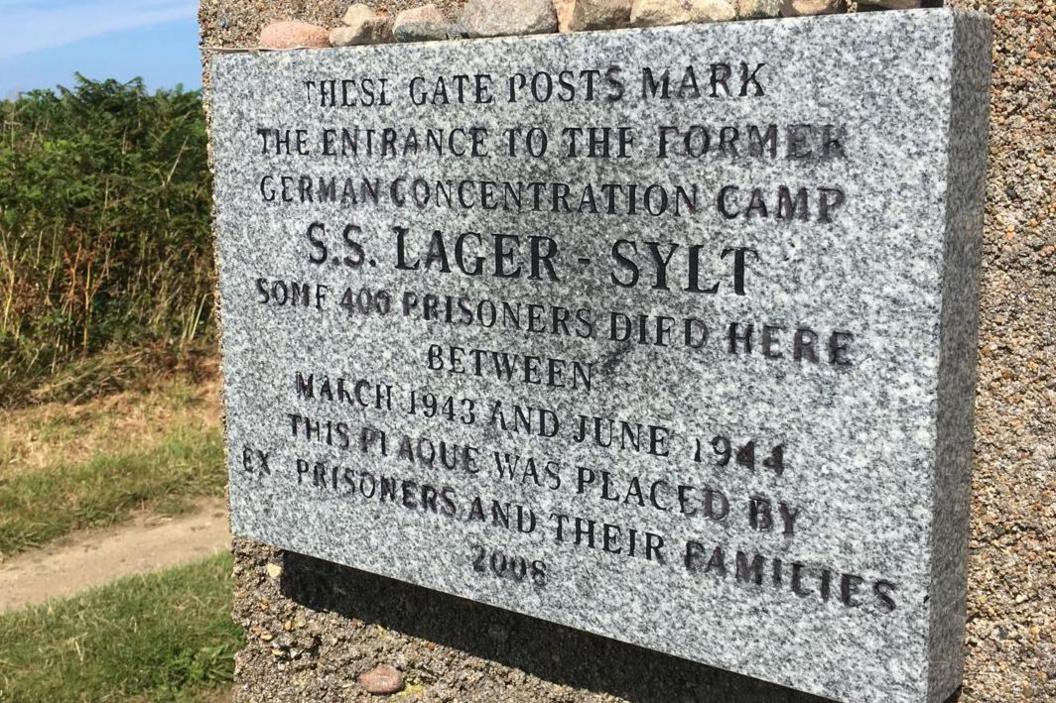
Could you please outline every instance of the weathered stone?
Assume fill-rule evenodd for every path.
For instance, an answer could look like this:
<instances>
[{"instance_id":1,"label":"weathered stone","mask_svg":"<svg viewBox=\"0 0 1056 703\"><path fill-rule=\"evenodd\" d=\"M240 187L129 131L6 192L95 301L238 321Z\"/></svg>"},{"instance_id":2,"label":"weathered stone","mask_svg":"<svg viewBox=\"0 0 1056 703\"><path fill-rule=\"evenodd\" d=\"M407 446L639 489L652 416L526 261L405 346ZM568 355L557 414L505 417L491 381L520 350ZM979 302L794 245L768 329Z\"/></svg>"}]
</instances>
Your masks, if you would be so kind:
<instances>
[{"instance_id":1,"label":"weathered stone","mask_svg":"<svg viewBox=\"0 0 1056 703\"><path fill-rule=\"evenodd\" d=\"M362 3L357 3L348 7L342 18L342 23L347 26L359 26L365 22L376 18L379 14L369 5Z\"/></svg>"},{"instance_id":2,"label":"weathered stone","mask_svg":"<svg viewBox=\"0 0 1056 703\"><path fill-rule=\"evenodd\" d=\"M327 30L319 26L299 21L281 21L268 24L261 31L258 44L260 48L269 49L321 48L330 46Z\"/></svg>"},{"instance_id":3,"label":"weathered stone","mask_svg":"<svg viewBox=\"0 0 1056 703\"><path fill-rule=\"evenodd\" d=\"M392 19L386 15L375 15L368 17L361 15L351 18L352 24L331 29L329 35L330 43L336 47L379 44L387 43L393 41Z\"/></svg>"},{"instance_id":4,"label":"weathered stone","mask_svg":"<svg viewBox=\"0 0 1056 703\"><path fill-rule=\"evenodd\" d=\"M572 31L571 26L572 16L575 0L553 0L553 4L557 18L559 32L566 33Z\"/></svg>"},{"instance_id":5,"label":"weathered stone","mask_svg":"<svg viewBox=\"0 0 1056 703\"><path fill-rule=\"evenodd\" d=\"M237 535L833 698L858 703L936 703L957 688L963 650L965 557L989 51L986 18L940 9L564 36L403 45L383 51L220 54L212 58L212 123L232 529ZM334 94L310 79L320 75L386 77L388 100L372 104L369 123L351 126L348 110L317 109ZM618 71L571 73L599 55ZM369 146L364 129L384 129L389 147ZM352 100L378 86L350 84ZM584 130L583 125L621 125L626 131ZM528 130L550 134L549 151Z\"/></svg>"},{"instance_id":6,"label":"weathered stone","mask_svg":"<svg viewBox=\"0 0 1056 703\"><path fill-rule=\"evenodd\" d=\"M365 672L361 673L358 679L359 684L369 693L377 695L388 695L401 691L404 686L404 678L402 673L393 666L386 664L381 664Z\"/></svg>"},{"instance_id":7,"label":"weathered stone","mask_svg":"<svg viewBox=\"0 0 1056 703\"><path fill-rule=\"evenodd\" d=\"M735 4L736 0L634 0L630 21L632 25L642 27L676 25L688 23L700 23L733 20L737 14Z\"/></svg>"},{"instance_id":8,"label":"weathered stone","mask_svg":"<svg viewBox=\"0 0 1056 703\"><path fill-rule=\"evenodd\" d=\"M772 18L780 16L782 11L783 0L736 0L737 4L737 19L755 19Z\"/></svg>"},{"instance_id":9,"label":"weathered stone","mask_svg":"<svg viewBox=\"0 0 1056 703\"><path fill-rule=\"evenodd\" d=\"M486 37L550 33L557 32L557 17L551 0L468 0L460 17L461 29L467 37Z\"/></svg>"},{"instance_id":10,"label":"weathered stone","mask_svg":"<svg viewBox=\"0 0 1056 703\"><path fill-rule=\"evenodd\" d=\"M632 25L639 27L676 25L690 22L690 16L687 4L680 0L633 0L630 21Z\"/></svg>"},{"instance_id":11,"label":"weathered stone","mask_svg":"<svg viewBox=\"0 0 1056 703\"><path fill-rule=\"evenodd\" d=\"M630 20L631 0L574 0L572 18L570 24L571 31L581 31L618 28L627 26Z\"/></svg>"},{"instance_id":12,"label":"weathered stone","mask_svg":"<svg viewBox=\"0 0 1056 703\"><path fill-rule=\"evenodd\" d=\"M847 8L845 0L784 0L782 7L782 15L788 17L823 15L845 12Z\"/></svg>"},{"instance_id":13,"label":"weathered stone","mask_svg":"<svg viewBox=\"0 0 1056 703\"><path fill-rule=\"evenodd\" d=\"M736 11L735 0L687 0L688 4L689 21L697 23L728 21L736 18Z\"/></svg>"},{"instance_id":14,"label":"weathered stone","mask_svg":"<svg viewBox=\"0 0 1056 703\"><path fill-rule=\"evenodd\" d=\"M451 25L434 3L406 10L397 14L392 25L392 32L397 42L410 42L442 40L448 38L451 32Z\"/></svg>"},{"instance_id":15,"label":"weathered stone","mask_svg":"<svg viewBox=\"0 0 1056 703\"><path fill-rule=\"evenodd\" d=\"M463 26L459 21L456 21L448 24L448 32L447 39L459 39L468 38L469 36Z\"/></svg>"}]
</instances>

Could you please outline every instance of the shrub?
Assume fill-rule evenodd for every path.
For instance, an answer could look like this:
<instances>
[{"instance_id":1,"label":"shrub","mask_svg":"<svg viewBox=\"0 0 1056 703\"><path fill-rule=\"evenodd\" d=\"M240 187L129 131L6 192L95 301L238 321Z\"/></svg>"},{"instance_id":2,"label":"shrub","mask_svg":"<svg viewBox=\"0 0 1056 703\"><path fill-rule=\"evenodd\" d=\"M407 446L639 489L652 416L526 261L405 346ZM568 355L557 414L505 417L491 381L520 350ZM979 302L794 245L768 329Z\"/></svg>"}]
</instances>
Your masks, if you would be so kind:
<instances>
[{"instance_id":1,"label":"shrub","mask_svg":"<svg viewBox=\"0 0 1056 703\"><path fill-rule=\"evenodd\" d=\"M0 404L8 405L60 368L108 348L160 348L175 352L211 337L213 272L210 224L210 181L206 158L206 136L200 94L176 89L148 93L140 78L124 83L112 80L95 82L78 75L76 88L31 92L0 105Z\"/></svg>"}]
</instances>

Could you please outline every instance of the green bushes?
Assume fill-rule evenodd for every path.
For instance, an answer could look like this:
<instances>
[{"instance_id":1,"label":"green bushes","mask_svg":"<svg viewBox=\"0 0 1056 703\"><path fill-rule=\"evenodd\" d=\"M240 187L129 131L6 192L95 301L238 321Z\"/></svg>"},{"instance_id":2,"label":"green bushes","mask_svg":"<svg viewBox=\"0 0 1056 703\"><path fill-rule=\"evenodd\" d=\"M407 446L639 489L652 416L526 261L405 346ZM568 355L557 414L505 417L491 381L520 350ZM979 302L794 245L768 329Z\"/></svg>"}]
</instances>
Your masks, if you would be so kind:
<instances>
[{"instance_id":1,"label":"green bushes","mask_svg":"<svg viewBox=\"0 0 1056 703\"><path fill-rule=\"evenodd\" d=\"M200 94L178 90L148 94L141 80L92 82L78 75L74 90L34 91L0 106L0 406L16 403L53 374L102 351L116 351L119 356L148 348L167 358L211 338L212 260L210 225L210 182L206 159L206 138Z\"/></svg>"}]
</instances>

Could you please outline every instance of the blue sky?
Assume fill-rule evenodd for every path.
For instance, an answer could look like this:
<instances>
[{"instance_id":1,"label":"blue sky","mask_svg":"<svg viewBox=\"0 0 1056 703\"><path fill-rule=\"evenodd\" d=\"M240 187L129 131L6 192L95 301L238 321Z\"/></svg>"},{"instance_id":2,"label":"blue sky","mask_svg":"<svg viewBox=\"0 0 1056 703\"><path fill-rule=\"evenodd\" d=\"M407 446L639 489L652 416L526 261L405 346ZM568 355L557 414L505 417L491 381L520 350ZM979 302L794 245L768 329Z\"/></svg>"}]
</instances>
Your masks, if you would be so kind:
<instances>
[{"instance_id":1,"label":"blue sky","mask_svg":"<svg viewBox=\"0 0 1056 703\"><path fill-rule=\"evenodd\" d=\"M125 80L141 75L150 88L170 88L181 82L188 89L200 87L200 64L196 20L197 2L185 0L0 0L0 15L3 19L4 38L0 45L0 99L22 91L72 84L75 70L93 79L114 78Z\"/></svg>"}]
</instances>

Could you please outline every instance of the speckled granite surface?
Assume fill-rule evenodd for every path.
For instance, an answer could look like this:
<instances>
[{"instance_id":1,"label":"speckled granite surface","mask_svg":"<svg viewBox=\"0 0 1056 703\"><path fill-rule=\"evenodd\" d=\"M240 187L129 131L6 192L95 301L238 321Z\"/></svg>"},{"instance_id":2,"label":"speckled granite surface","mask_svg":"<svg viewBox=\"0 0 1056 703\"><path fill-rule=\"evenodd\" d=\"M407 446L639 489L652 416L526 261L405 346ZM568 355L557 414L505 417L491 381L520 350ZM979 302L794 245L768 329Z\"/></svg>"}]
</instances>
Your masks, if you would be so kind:
<instances>
[{"instance_id":1,"label":"speckled granite surface","mask_svg":"<svg viewBox=\"0 0 1056 703\"><path fill-rule=\"evenodd\" d=\"M381 49L223 56L216 59L212 110L235 531L271 543L841 700L941 700L959 682L968 453L970 438L982 149L985 143L986 23L977 16L920 12ZM305 128L309 153L323 128L362 126L487 127L493 136L509 125L636 125L636 142L624 164L599 159L413 158L262 157L259 127ZM414 75L493 73L594 66L601 56L626 89L619 99L540 106L530 102L421 108L400 94ZM504 213L402 206L394 186L414 178L570 182L580 211L582 183L640 183L655 198L604 205L599 213L571 214L564 200ZM506 280L398 269L393 224L408 227L406 260L424 259L430 230L504 232L545 234L537 276ZM488 300L566 307L580 332L500 330L421 318L420 298L427 292ZM690 65L729 64L732 97L658 100L638 96L643 65L663 69L681 51ZM281 179L260 187L263 174L294 175L291 199L304 200L299 178L378 176L389 197L378 206L261 202ZM304 77L364 75L391 75L395 106L365 110L322 108L307 102ZM607 342L604 328L612 311L669 315L677 329L710 330L700 348ZM663 438L653 454L576 443L574 422L580 412L655 425ZM296 397L295 372L391 385L395 406L379 409ZM745 134L738 153L656 156L657 126L702 124L720 144L727 124ZM565 374L549 389L486 378L492 349L564 359ZM553 438L532 438L485 423L493 399L550 408L561 427ZM401 458L398 438L422 436L479 449L478 463L449 469ZM344 285L384 287L409 308L385 317L346 316L337 302ZM323 282L337 293L305 310L266 304L277 280ZM409 417L406 411L411 389L455 395L456 419ZM536 457L541 479L514 485L495 476L495 450ZM498 497L533 510L537 524L525 533L493 527L490 500ZM330 253L346 220L367 253L360 268ZM487 349L484 374L451 374L454 346ZM671 255L667 241L682 245L669 270L673 291L651 277L650 257ZM524 560L525 577L487 573L493 551ZM659 192L693 192L701 191L696 212L666 210ZM698 254L701 287L719 282L717 294L682 293L692 269L686 253ZM388 450L370 433L365 452L342 436L363 426L386 431ZM775 155L749 140L770 124L778 125ZM597 545L575 532L575 516L597 520ZM804 220L787 211L800 186L807 201ZM369 490L383 475L394 480L391 500ZM734 337L752 323L752 353ZM756 467L741 451L750 439L759 446ZM481 496L487 521L474 521L473 497ZM481 417L467 422L465 398L474 398ZM268 451L270 473L260 472L255 450ZM323 423L321 434L306 434L304 417ZM734 274L738 250L745 256L744 279ZM675 86L694 91L679 66ZM643 283L630 285L633 258Z\"/></svg>"},{"instance_id":2,"label":"speckled granite surface","mask_svg":"<svg viewBox=\"0 0 1056 703\"><path fill-rule=\"evenodd\" d=\"M1056 123L1051 101L1056 73L1056 4L1015 0L952 3L986 12L994 19L994 70L981 295L980 359L974 450L965 685L962 702L1023 702L1056 699L1056 572L1047 566L1056 560L1056 428L1056 324L1051 313L1056 303L1056 153L1048 148ZM262 545L240 539L237 560L236 616L247 631L247 646L238 656L238 699L245 701L377 701L355 684L357 674L384 660L403 666L410 683L408 699L418 701L604 702L735 701L803 701L811 698L682 660L562 628L458 599L437 599L430 591L388 580L380 598L375 578L354 569L325 564L326 601L304 599L302 591L285 584L314 578L311 560L294 559ZM252 45L263 21L290 16L326 24L336 23L346 7L331 0L204 0L199 7L204 47ZM283 580L272 582L264 566L287 562ZM377 3L395 11L405 4L395 0Z\"/></svg>"}]
</instances>

